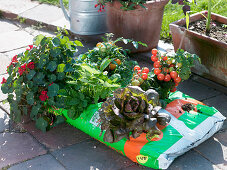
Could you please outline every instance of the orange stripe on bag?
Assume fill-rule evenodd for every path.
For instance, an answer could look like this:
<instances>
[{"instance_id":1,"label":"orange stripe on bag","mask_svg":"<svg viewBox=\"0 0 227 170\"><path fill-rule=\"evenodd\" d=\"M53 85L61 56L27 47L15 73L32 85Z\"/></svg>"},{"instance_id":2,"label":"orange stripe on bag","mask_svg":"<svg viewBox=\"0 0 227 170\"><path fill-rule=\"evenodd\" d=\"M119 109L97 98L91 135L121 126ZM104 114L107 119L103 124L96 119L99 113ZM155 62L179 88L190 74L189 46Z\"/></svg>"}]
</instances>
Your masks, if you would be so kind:
<instances>
[{"instance_id":1,"label":"orange stripe on bag","mask_svg":"<svg viewBox=\"0 0 227 170\"><path fill-rule=\"evenodd\" d=\"M135 139L132 137L130 137L130 140L127 140L124 146L124 151L126 156L134 162L137 162L138 164L136 157L138 155L140 155L140 151L145 144L149 142L146 138L146 133L142 133L139 137Z\"/></svg>"}]
</instances>

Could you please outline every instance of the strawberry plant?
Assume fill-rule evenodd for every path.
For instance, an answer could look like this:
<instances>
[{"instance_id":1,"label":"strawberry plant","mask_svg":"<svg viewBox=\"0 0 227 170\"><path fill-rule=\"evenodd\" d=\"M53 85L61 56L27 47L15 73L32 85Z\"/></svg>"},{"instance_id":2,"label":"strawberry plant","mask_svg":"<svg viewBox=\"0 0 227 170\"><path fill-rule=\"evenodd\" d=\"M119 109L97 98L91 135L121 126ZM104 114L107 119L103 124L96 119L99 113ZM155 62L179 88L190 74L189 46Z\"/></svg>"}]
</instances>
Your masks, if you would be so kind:
<instances>
[{"instance_id":1,"label":"strawberry plant","mask_svg":"<svg viewBox=\"0 0 227 170\"><path fill-rule=\"evenodd\" d=\"M34 39L34 45L30 45L26 51L13 57L11 64L7 67L8 77L7 79L3 79L1 89L4 94L8 94L8 99L4 102L9 102L10 106L10 116L12 120L17 122L21 121L21 117L24 115L30 114L30 118L36 122L36 126L43 131L45 131L55 124L58 120L63 118L60 116L51 114L47 109L54 107L64 107L64 103L58 93L59 90L64 89L68 75L70 75L73 70L74 54L77 50L77 46L82 46L82 44L79 40L74 41L70 41L68 37L58 34L57 36L52 38L39 35Z\"/></svg>"}]
</instances>

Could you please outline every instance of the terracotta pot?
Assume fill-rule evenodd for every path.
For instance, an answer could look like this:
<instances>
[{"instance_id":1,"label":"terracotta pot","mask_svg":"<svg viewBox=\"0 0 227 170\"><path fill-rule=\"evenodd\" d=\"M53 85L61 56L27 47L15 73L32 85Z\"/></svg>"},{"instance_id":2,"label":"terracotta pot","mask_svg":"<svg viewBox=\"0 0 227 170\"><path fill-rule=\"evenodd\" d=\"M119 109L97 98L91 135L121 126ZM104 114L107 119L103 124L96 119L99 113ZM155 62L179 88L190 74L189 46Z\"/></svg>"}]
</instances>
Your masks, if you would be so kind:
<instances>
[{"instance_id":1,"label":"terracotta pot","mask_svg":"<svg viewBox=\"0 0 227 170\"><path fill-rule=\"evenodd\" d=\"M164 7L170 0L161 0L156 2L154 1L147 1L144 6L147 7L147 10L137 5L135 10L125 11L119 8L122 6L119 1L114 0L112 3L107 3L107 24L109 32L114 33L116 38L121 37L132 39L136 41L140 41L147 44L149 47L144 47L140 46L137 50L131 45L123 45L124 48L132 49L132 52L139 52L148 51L157 46L160 36L160 32L161 28L164 9Z\"/></svg>"},{"instance_id":2,"label":"terracotta pot","mask_svg":"<svg viewBox=\"0 0 227 170\"><path fill-rule=\"evenodd\" d=\"M183 49L191 53L196 54L201 58L202 64L206 67L206 71L204 73L199 67L195 67L194 72L200 75L204 76L204 77L217 82L225 86L227 86L227 43L221 42L213 38L211 38L205 35L200 34L196 32L188 30L184 27L185 23L185 19L182 19L177 21L170 24L170 29L172 36L175 52L179 47L181 43L181 49ZM217 21L224 24L227 24L227 18L219 15L217 14L212 13L211 17L213 21ZM203 19L203 17L200 13L196 13L196 14L190 16L190 22L195 22L195 21ZM206 11L201 12L205 15ZM181 38L184 37L183 39Z\"/></svg>"}]
</instances>

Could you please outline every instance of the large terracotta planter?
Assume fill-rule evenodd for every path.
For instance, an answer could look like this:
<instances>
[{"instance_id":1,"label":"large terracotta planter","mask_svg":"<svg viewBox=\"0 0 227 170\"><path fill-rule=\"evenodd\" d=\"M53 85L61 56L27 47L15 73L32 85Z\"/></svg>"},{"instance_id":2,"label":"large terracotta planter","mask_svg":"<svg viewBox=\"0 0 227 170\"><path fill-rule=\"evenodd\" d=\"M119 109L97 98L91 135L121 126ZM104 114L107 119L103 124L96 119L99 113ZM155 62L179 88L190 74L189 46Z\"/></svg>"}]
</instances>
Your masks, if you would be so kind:
<instances>
[{"instance_id":1,"label":"large terracotta planter","mask_svg":"<svg viewBox=\"0 0 227 170\"><path fill-rule=\"evenodd\" d=\"M195 66L194 72L205 77L209 79L217 82L225 86L227 86L227 43L221 42L213 38L211 38L205 35L200 34L196 32L188 30L184 27L185 23L185 19L182 19L177 21L170 24L170 29L172 36L175 52L179 47L181 43L181 49L183 49L191 53L196 54L201 58L202 63L206 68L207 72L202 72L200 68L196 67ZM217 21L224 24L227 24L227 18L213 13L212 14L211 16L212 20ZM193 22L201 19L204 17L199 13L197 13L191 16L190 17L190 22ZM201 12L205 15L205 11Z\"/></svg>"},{"instance_id":2,"label":"large terracotta planter","mask_svg":"<svg viewBox=\"0 0 227 170\"><path fill-rule=\"evenodd\" d=\"M160 0L156 2L154 1L149 1L143 6L147 7L147 10L141 7L142 6L137 6L135 10L125 11L119 8L122 6L121 3L115 0L111 3L107 3L107 25L109 32L115 33L115 37L121 37L128 38L145 43L149 46L145 47L140 46L137 50L131 45L123 45L124 48L132 49L132 52L137 52L148 51L157 46L160 37L160 33L162 22L164 7L168 2L170 0Z\"/></svg>"}]
</instances>

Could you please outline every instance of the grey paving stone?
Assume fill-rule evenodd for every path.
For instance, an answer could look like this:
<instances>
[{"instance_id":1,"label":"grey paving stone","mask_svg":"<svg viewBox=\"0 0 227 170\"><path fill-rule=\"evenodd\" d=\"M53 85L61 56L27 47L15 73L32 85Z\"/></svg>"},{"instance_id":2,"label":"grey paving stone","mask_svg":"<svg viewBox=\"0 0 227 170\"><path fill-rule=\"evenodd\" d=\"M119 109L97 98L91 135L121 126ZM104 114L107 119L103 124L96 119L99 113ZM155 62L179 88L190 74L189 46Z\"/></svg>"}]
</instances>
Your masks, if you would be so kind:
<instances>
[{"instance_id":1,"label":"grey paving stone","mask_svg":"<svg viewBox=\"0 0 227 170\"><path fill-rule=\"evenodd\" d=\"M194 81L190 79L188 80L187 80L181 83L180 84L177 88L177 90L178 90L196 99L201 101L207 99L211 97L217 96L217 95L221 94L220 92L213 89L204 85L200 84L199 83Z\"/></svg>"},{"instance_id":2,"label":"grey paving stone","mask_svg":"<svg viewBox=\"0 0 227 170\"><path fill-rule=\"evenodd\" d=\"M88 140L81 143L52 152L52 153L56 158L59 161L69 170L74 170L75 168L83 170L88 169L110 170L114 170L123 168L129 166L132 162L127 158L121 155L115 151L109 148L103 144L98 141L92 140Z\"/></svg>"},{"instance_id":3,"label":"grey paving stone","mask_svg":"<svg viewBox=\"0 0 227 170\"><path fill-rule=\"evenodd\" d=\"M1 33L10 31L14 31L19 29L19 27L18 27L11 22L7 20L0 19L0 23ZM1 5L1 0L0 3Z\"/></svg>"},{"instance_id":4,"label":"grey paving stone","mask_svg":"<svg viewBox=\"0 0 227 170\"><path fill-rule=\"evenodd\" d=\"M136 163L133 163L132 165L122 169L123 170L154 170L154 169L147 167L141 165Z\"/></svg>"},{"instance_id":5,"label":"grey paving stone","mask_svg":"<svg viewBox=\"0 0 227 170\"><path fill-rule=\"evenodd\" d=\"M11 58L4 54L0 53L0 74L4 74L8 72L6 71L7 69L7 65L8 67L11 62ZM2 82L2 77L0 81Z\"/></svg>"},{"instance_id":6,"label":"grey paving stone","mask_svg":"<svg viewBox=\"0 0 227 170\"><path fill-rule=\"evenodd\" d=\"M53 33L54 32L43 30L46 28L39 29L38 27L32 26L31 27L27 27L23 29L30 34L35 37L36 36L40 34L45 35L43 36L52 37L56 35Z\"/></svg>"},{"instance_id":7,"label":"grey paving stone","mask_svg":"<svg viewBox=\"0 0 227 170\"><path fill-rule=\"evenodd\" d=\"M227 169L227 131L224 132L215 134L215 135L194 149L197 151L207 159L211 161L214 165L218 166L221 169Z\"/></svg>"},{"instance_id":8,"label":"grey paving stone","mask_svg":"<svg viewBox=\"0 0 227 170\"><path fill-rule=\"evenodd\" d=\"M47 147L52 150L58 149L63 147L75 144L85 140L89 139L90 137L81 131L66 123L61 124L47 132L44 133L36 128L34 122L29 122L31 123L25 124L23 125L26 130L36 138L39 142L43 144Z\"/></svg>"},{"instance_id":9,"label":"grey paving stone","mask_svg":"<svg viewBox=\"0 0 227 170\"><path fill-rule=\"evenodd\" d=\"M63 17L59 19L51 23L51 24L55 26L64 28L69 29L70 29L70 25L69 21L64 18L66 17Z\"/></svg>"},{"instance_id":10,"label":"grey paving stone","mask_svg":"<svg viewBox=\"0 0 227 170\"><path fill-rule=\"evenodd\" d=\"M46 150L35 140L29 134L25 133L5 133L5 132L0 134L0 168L2 168L8 165L10 165L23 161L27 160L40 155L46 154Z\"/></svg>"},{"instance_id":11,"label":"grey paving stone","mask_svg":"<svg viewBox=\"0 0 227 170\"><path fill-rule=\"evenodd\" d=\"M59 7L54 6L46 4L42 4L35 7L20 14L21 17L23 17L35 20L39 22L43 22L48 24L58 20L63 17L63 13Z\"/></svg>"},{"instance_id":12,"label":"grey paving stone","mask_svg":"<svg viewBox=\"0 0 227 170\"><path fill-rule=\"evenodd\" d=\"M26 51L26 49L29 47L23 47L21 48L9 51L3 54L5 55L9 57L9 58L13 58L14 56ZM31 42L31 44L32 44L32 43Z\"/></svg>"},{"instance_id":13,"label":"grey paving stone","mask_svg":"<svg viewBox=\"0 0 227 170\"><path fill-rule=\"evenodd\" d=\"M9 129L9 118L7 114L0 108L0 133L6 130L7 129Z\"/></svg>"},{"instance_id":14,"label":"grey paving stone","mask_svg":"<svg viewBox=\"0 0 227 170\"><path fill-rule=\"evenodd\" d=\"M10 32L0 33L1 38L0 45L0 52L6 52L11 50L16 49L27 46L28 45L32 44L33 40L33 36L28 33L24 31L8 31Z\"/></svg>"},{"instance_id":15,"label":"grey paving stone","mask_svg":"<svg viewBox=\"0 0 227 170\"><path fill-rule=\"evenodd\" d=\"M17 14L21 13L38 5L40 4L36 1L26 0L0 0L0 10L7 11Z\"/></svg>"},{"instance_id":16,"label":"grey paving stone","mask_svg":"<svg viewBox=\"0 0 227 170\"><path fill-rule=\"evenodd\" d=\"M196 152L192 150L177 158L176 159L168 169L169 170L211 170L218 169L218 167L217 167L210 162L206 159Z\"/></svg>"},{"instance_id":17,"label":"grey paving stone","mask_svg":"<svg viewBox=\"0 0 227 170\"><path fill-rule=\"evenodd\" d=\"M47 155L43 155L38 157L36 157L31 160L29 160L25 162L23 162L9 168L8 170L30 170L28 169L37 170L45 170L43 169L50 170L65 170L65 168L52 156L48 154Z\"/></svg>"}]
</instances>

